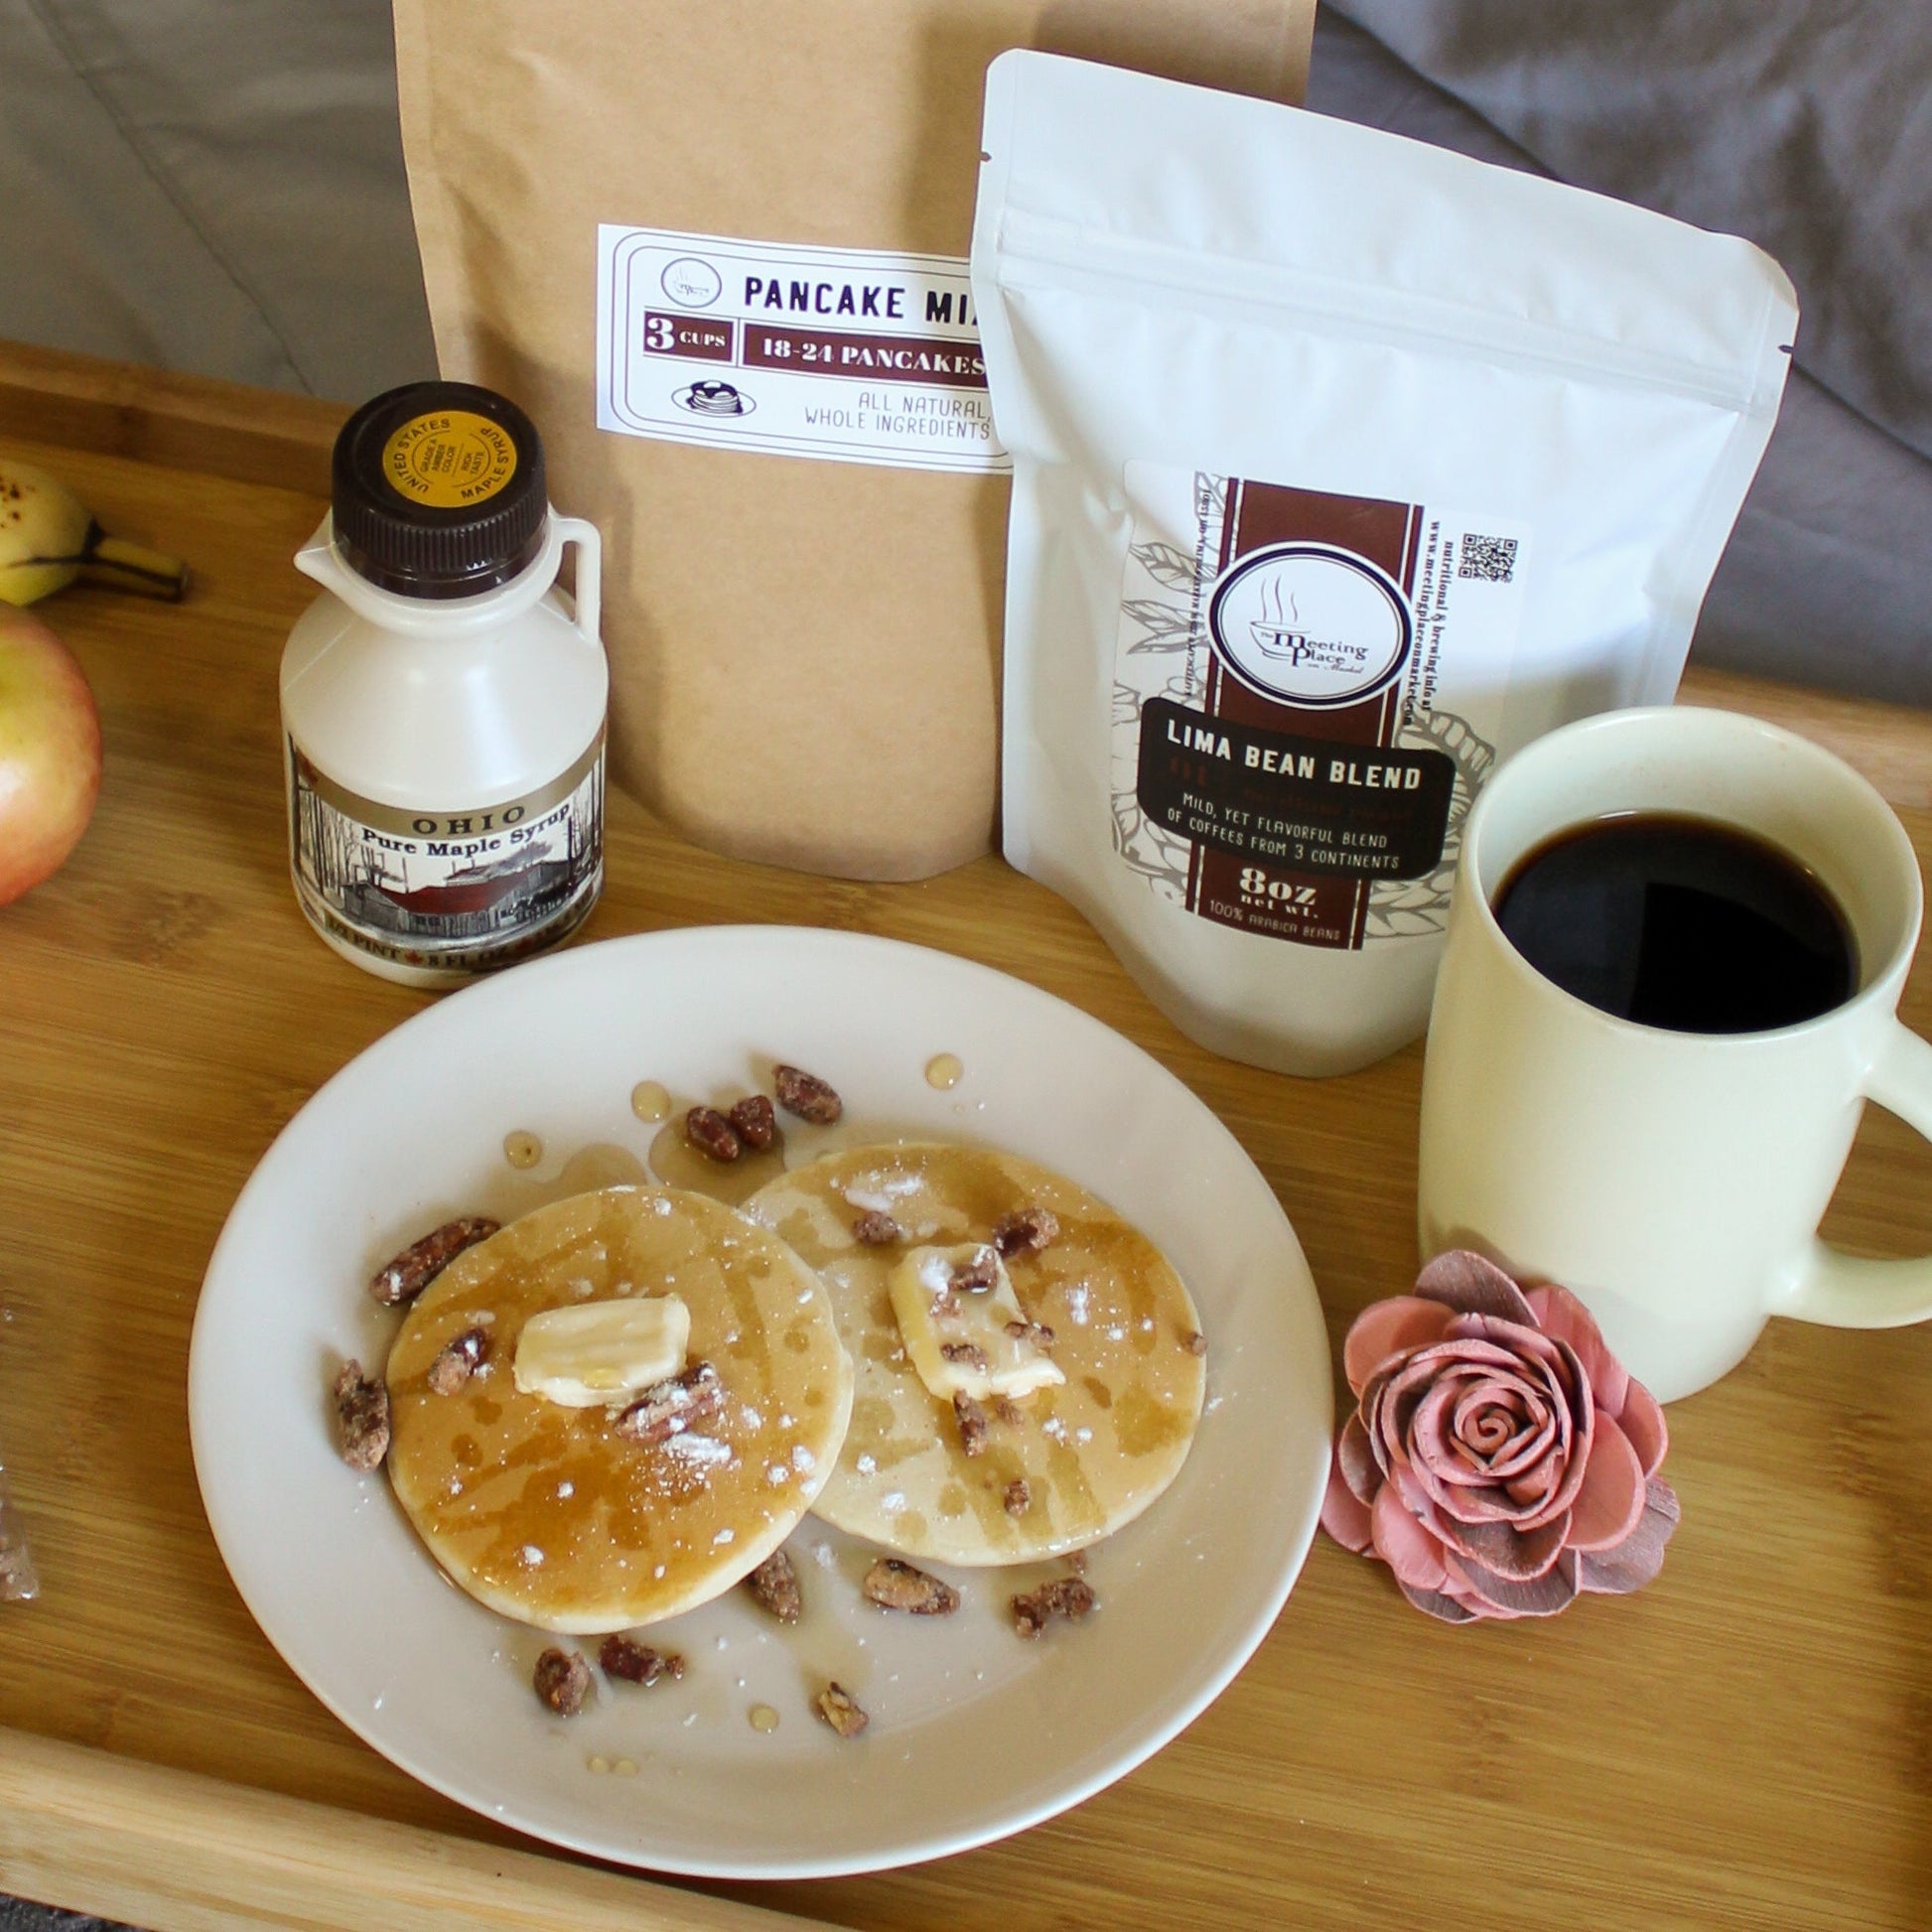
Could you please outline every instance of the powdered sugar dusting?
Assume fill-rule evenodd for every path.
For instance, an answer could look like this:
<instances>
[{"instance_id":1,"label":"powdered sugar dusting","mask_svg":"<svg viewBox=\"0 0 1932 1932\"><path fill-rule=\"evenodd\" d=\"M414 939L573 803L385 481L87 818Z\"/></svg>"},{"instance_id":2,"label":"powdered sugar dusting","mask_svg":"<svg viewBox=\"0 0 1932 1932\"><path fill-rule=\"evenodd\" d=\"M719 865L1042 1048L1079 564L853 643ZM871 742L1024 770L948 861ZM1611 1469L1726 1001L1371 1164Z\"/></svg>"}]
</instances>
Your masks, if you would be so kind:
<instances>
[{"instance_id":1,"label":"powdered sugar dusting","mask_svg":"<svg viewBox=\"0 0 1932 1932\"><path fill-rule=\"evenodd\" d=\"M663 1451L681 1461L700 1467L717 1467L732 1461L734 1452L728 1444L712 1437L691 1433L685 1433L672 1437L662 1445Z\"/></svg>"}]
</instances>

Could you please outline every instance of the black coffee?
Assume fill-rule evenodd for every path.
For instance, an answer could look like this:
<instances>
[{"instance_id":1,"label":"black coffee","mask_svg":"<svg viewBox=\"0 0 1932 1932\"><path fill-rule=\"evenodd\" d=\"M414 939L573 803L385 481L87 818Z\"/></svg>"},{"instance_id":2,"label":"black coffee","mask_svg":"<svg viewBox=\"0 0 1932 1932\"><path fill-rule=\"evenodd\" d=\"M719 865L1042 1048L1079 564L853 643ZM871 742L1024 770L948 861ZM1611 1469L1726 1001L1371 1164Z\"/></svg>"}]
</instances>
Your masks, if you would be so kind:
<instances>
[{"instance_id":1,"label":"black coffee","mask_svg":"<svg viewBox=\"0 0 1932 1932\"><path fill-rule=\"evenodd\" d=\"M1556 985L1608 1014L1657 1029L1698 1034L1735 1034L1770 1030L1809 1020L1843 1003L1856 988L1859 961L1850 926L1828 890L1794 858L1749 834L1710 820L1667 814L1628 814L1564 832L1524 857L1505 880L1494 906L1504 932L1527 960Z\"/></svg>"}]
</instances>

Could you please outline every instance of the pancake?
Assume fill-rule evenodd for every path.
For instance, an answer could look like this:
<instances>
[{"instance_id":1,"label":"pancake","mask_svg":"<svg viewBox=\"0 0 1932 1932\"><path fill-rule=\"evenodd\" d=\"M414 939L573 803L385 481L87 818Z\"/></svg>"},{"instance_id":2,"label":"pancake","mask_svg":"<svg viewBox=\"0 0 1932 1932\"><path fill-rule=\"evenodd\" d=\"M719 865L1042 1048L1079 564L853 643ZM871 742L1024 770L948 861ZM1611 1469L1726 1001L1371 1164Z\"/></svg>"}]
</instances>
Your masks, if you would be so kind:
<instances>
[{"instance_id":1,"label":"pancake","mask_svg":"<svg viewBox=\"0 0 1932 1932\"><path fill-rule=\"evenodd\" d=\"M812 1509L835 1526L911 1558L965 1566L1015 1564L1083 1548L1133 1520L1169 1486L1184 1462L1201 1413L1205 1364L1188 1344L1199 1324L1188 1292L1156 1246L1105 1203L1063 1176L1007 1153L952 1145L902 1144L855 1148L825 1157L767 1183L744 1207L816 1269L828 1287L856 1377L852 1421L837 1467ZM1006 1265L1024 1315L1054 1330L1050 1356L1066 1379L1018 1401L1019 1421L1001 1421L993 1404L983 1452L967 1455L951 1403L928 1390L905 1351L890 1294L894 1274L914 1247L987 1241L1000 1218L1034 1205L1058 1216L1059 1235L1043 1252L1015 1254ZM864 1246L852 1229L868 1210L891 1214L905 1236L890 1246ZM1028 1506L1016 1515L1006 1506L1010 1485L1020 1479L1028 1485Z\"/></svg>"},{"instance_id":2,"label":"pancake","mask_svg":"<svg viewBox=\"0 0 1932 1932\"><path fill-rule=\"evenodd\" d=\"M781 1242L721 1203L677 1189L616 1186L535 1209L458 1257L412 1307L387 1360L393 1434L386 1466L403 1508L442 1568L462 1588L504 1615L557 1632L606 1633L673 1616L730 1588L784 1541L829 1476L848 1423L853 1382L825 1287ZM690 1310L689 1363L710 1362L725 1388L724 1418L653 1445L624 1439L613 1427L621 1407L570 1408L516 1388L511 1369L524 1321L541 1311L609 1298L673 1292ZM480 1324L490 1337L485 1365L451 1394L431 1389L427 1371L445 1345Z\"/></svg>"}]
</instances>

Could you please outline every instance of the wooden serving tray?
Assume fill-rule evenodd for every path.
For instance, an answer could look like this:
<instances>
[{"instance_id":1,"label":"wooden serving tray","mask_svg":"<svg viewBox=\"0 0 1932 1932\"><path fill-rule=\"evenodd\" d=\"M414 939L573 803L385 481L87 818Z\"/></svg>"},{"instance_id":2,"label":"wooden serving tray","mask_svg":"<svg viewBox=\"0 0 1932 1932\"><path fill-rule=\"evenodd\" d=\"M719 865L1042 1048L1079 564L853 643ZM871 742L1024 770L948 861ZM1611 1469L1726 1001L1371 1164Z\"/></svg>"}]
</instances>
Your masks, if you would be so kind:
<instances>
[{"instance_id":1,"label":"wooden serving tray","mask_svg":"<svg viewBox=\"0 0 1932 1932\"><path fill-rule=\"evenodd\" d=\"M1873 1335L1775 1323L1739 1371L1669 1412L1684 1522L1660 1582L1633 1599L1590 1599L1558 1621L1446 1629L1414 1613L1379 1570L1319 1541L1273 1634L1220 1702L1146 1767L1069 1814L993 1848L872 1878L723 1888L656 1882L530 1846L415 1784L337 1724L282 1665L233 1592L207 1528L191 1465L184 1381L198 1283L232 1199L272 1137L323 1079L426 1000L347 968L309 934L288 889L275 680L285 630L313 592L288 562L321 513L336 407L39 351L0 347L0 443L69 479L111 527L187 557L197 580L180 608L74 590L43 609L82 659L103 711L108 766L96 822L65 871L0 915L0 1449L45 1581L39 1602L0 1606L0 1889L165 1929L261 1924L310 1927L743 1927L793 1922L978 1928L1266 1924L1923 1927L1932 1893L1932 1327ZM784 920L869 930L968 954L1079 1003L1159 1055L1220 1112L1276 1187L1306 1245L1336 1342L1357 1310L1411 1282L1418 1048L1347 1079L1307 1084L1215 1059L1156 1015L1077 914L992 857L922 886L837 883L722 860L683 844L621 795L612 798L607 892L588 936L712 921ZM1853 759L1899 807L1923 859L1932 849L1932 717L1731 678L1692 675L1684 694L1787 722ZM1832 1238L1866 1253L1932 1251L1932 1152L1874 1111L1827 1222ZM1904 1017L1932 1033L1932 976L1920 969Z\"/></svg>"}]
</instances>

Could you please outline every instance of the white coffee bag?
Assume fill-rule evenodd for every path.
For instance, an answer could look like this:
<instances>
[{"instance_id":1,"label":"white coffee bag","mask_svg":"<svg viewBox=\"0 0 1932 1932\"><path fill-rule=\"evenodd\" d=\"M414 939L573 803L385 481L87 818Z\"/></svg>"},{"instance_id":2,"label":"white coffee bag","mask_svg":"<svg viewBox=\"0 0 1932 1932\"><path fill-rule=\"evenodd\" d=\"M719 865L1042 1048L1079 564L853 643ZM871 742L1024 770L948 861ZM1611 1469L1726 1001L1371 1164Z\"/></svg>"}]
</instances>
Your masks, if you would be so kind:
<instances>
[{"instance_id":1,"label":"white coffee bag","mask_svg":"<svg viewBox=\"0 0 1932 1932\"><path fill-rule=\"evenodd\" d=\"M989 69L972 271L997 430L1015 459L1006 621L1003 804L1006 857L1078 904L1175 1024L1218 1052L1295 1073L1346 1072L1402 1045L1425 1027L1463 816L1495 762L1551 727L1590 711L1670 699L1707 585L1773 425L1798 318L1788 278L1756 247L1574 189L1302 111L1035 53L1013 52Z\"/></svg>"}]
</instances>

